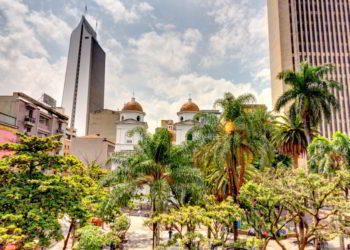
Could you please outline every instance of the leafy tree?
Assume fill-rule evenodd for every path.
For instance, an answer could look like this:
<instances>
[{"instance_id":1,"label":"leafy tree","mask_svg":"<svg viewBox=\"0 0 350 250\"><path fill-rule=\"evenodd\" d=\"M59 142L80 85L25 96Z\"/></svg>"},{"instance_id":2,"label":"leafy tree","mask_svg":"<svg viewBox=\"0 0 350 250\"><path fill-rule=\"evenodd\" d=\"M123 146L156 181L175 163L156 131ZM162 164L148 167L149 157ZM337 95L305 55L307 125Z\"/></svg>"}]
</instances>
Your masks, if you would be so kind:
<instances>
[{"instance_id":1,"label":"leafy tree","mask_svg":"<svg viewBox=\"0 0 350 250\"><path fill-rule=\"evenodd\" d=\"M321 136L315 137L311 144L308 147L310 157L308 163L310 169L314 172L328 175L334 173L338 170L343 169L348 169L350 162L350 137L340 132L335 132L330 140Z\"/></svg>"},{"instance_id":2,"label":"leafy tree","mask_svg":"<svg viewBox=\"0 0 350 250\"><path fill-rule=\"evenodd\" d=\"M64 175L66 180L78 191L81 198L81 202L75 206L70 207L67 213L70 220L70 225L64 243L63 249L66 249L70 236L72 235L74 239L75 230L78 225L83 225L88 218L92 218L98 216L101 210L101 205L105 200L107 195L107 191L99 185L100 180L107 174L107 171L103 169L99 166L94 163L89 166L85 166L82 164L78 164L64 172ZM74 240L73 241L74 246Z\"/></svg>"},{"instance_id":3,"label":"leafy tree","mask_svg":"<svg viewBox=\"0 0 350 250\"><path fill-rule=\"evenodd\" d=\"M253 108L248 105L254 101L253 95L243 95L236 98L230 93L226 93L223 99L217 100L215 104L223 109L222 117L220 122L214 122L210 124L217 127L204 127L200 124L195 130L200 135L196 138L203 141L198 143L200 146L194 155L194 160L199 167L206 173L208 183L212 183L218 200L222 200L231 195L236 203L240 189L244 183L249 168L255 157L267 155L267 150L271 149L265 126L268 121L265 114L258 109ZM238 236L238 228L235 226L234 233L235 240ZM207 134L201 135L203 131Z\"/></svg>"},{"instance_id":4,"label":"leafy tree","mask_svg":"<svg viewBox=\"0 0 350 250\"><path fill-rule=\"evenodd\" d=\"M204 214L210 219L210 223L208 226L209 231L212 238L212 247L223 246L227 243L229 235L230 235L234 228L234 223L240 219L241 219L243 212L238 205L234 203L231 197L230 197L225 200L221 202L217 202L213 197L208 197L205 206L206 213Z\"/></svg>"},{"instance_id":5,"label":"leafy tree","mask_svg":"<svg viewBox=\"0 0 350 250\"><path fill-rule=\"evenodd\" d=\"M350 209L349 202L344 198L343 189L349 182L349 173L345 172L337 172L331 181L319 174L309 173L300 170L296 172L291 172L278 179L276 185L276 193L284 198L281 202L295 223L295 230L297 237L299 250L304 250L309 241L317 240L325 240L330 239L342 233L337 226L340 222L340 218L343 218Z\"/></svg>"},{"instance_id":6,"label":"leafy tree","mask_svg":"<svg viewBox=\"0 0 350 250\"><path fill-rule=\"evenodd\" d=\"M294 217L286 217L284 213L285 209L282 200L283 200L283 196L275 191L275 185L274 176L264 175L265 178L259 183L252 181L250 181L243 186L240 193L240 201L245 212L245 218L248 224L253 227L258 237L263 243L260 249L265 249L271 239L275 239L281 248L285 250L287 249L280 240L280 232L286 225L294 219ZM264 235L265 231L269 235Z\"/></svg>"},{"instance_id":7,"label":"leafy tree","mask_svg":"<svg viewBox=\"0 0 350 250\"><path fill-rule=\"evenodd\" d=\"M225 244L228 240L228 237L233 228L233 222L239 219L241 215L241 211L237 205L230 199L217 203L214 199L209 197L208 202L205 207L195 206L189 206L187 205L171 209L169 213L162 213L146 222L149 224L158 223L165 227L175 231L175 232L172 238L168 240L167 246L179 245L181 247L185 247L185 249L197 249L206 248L210 244L211 248L219 246L225 246ZM203 232L203 226L209 230L211 236L209 239Z\"/></svg>"},{"instance_id":8,"label":"leafy tree","mask_svg":"<svg viewBox=\"0 0 350 250\"><path fill-rule=\"evenodd\" d=\"M278 150L281 153L291 157L293 163L293 167L296 168L298 167L298 158L302 155L306 154L307 150L307 140L303 124L299 116L293 117L284 116L280 116L280 122L277 119L274 132L272 139Z\"/></svg>"},{"instance_id":9,"label":"leafy tree","mask_svg":"<svg viewBox=\"0 0 350 250\"><path fill-rule=\"evenodd\" d=\"M177 205L183 204L187 202L193 202L193 198L198 198L201 181L201 177L199 171L193 167L188 159L184 160L186 155L182 148L172 146L171 135L167 129L158 129L154 135L148 134L143 130L135 130L130 133L139 133L142 138L135 152L119 161L119 165L116 171L105 180L105 184L113 187L110 199L109 206L113 208L112 204L127 205L131 199L138 196L140 188L145 186L149 186L152 209L152 217L167 209L169 202L178 201ZM153 247L159 244L159 228L156 222L153 226Z\"/></svg>"},{"instance_id":10,"label":"leafy tree","mask_svg":"<svg viewBox=\"0 0 350 250\"><path fill-rule=\"evenodd\" d=\"M331 65L315 66L310 65L306 62L300 64L300 69L297 71L287 70L280 73L277 77L287 85L288 90L280 96L275 105L275 110L279 111L284 107L288 107L290 104L290 115L293 116L299 115L303 121L307 142L310 143L312 139L312 127L317 127L323 118L329 120L331 116L333 109L337 108L339 105L338 101L333 93L333 90L341 90L341 83L332 80L328 80L326 76L335 68Z\"/></svg>"},{"instance_id":11,"label":"leafy tree","mask_svg":"<svg viewBox=\"0 0 350 250\"><path fill-rule=\"evenodd\" d=\"M92 225L88 225L84 227L83 227L78 230L79 241L77 245L77 249L82 250L98 250L102 249L103 246L109 243L108 237L107 236L105 232L99 227Z\"/></svg>"},{"instance_id":12,"label":"leafy tree","mask_svg":"<svg viewBox=\"0 0 350 250\"><path fill-rule=\"evenodd\" d=\"M0 150L4 150L13 151L12 155L6 156L0 159L0 223L2 227L0 237L3 241L2 243L14 242L20 247L29 248L33 248L37 246L44 247L48 246L52 240L58 240L62 239L62 234L60 225L58 220L63 214L68 213L75 209L80 210L82 200L78 189L63 174L70 169L77 166L81 163L73 157L66 157L53 154L62 146L57 136L44 138L30 137L23 134L19 134L19 143L10 143L1 145ZM10 238L3 238L3 234L8 234L12 229L16 233ZM84 212L81 210L81 217L84 217Z\"/></svg>"}]
</instances>

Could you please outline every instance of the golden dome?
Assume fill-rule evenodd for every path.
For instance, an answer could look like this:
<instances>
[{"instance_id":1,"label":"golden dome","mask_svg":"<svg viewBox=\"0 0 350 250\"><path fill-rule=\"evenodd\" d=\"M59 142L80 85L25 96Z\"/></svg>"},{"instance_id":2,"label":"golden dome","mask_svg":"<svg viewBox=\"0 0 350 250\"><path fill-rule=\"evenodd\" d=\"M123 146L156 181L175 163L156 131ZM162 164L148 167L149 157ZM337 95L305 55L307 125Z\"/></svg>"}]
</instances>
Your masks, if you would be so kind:
<instances>
[{"instance_id":1,"label":"golden dome","mask_svg":"<svg viewBox=\"0 0 350 250\"><path fill-rule=\"evenodd\" d=\"M132 98L131 101L127 102L124 106L122 110L123 111L138 111L143 112L142 106L136 101L135 102L135 98Z\"/></svg>"},{"instance_id":2,"label":"golden dome","mask_svg":"<svg viewBox=\"0 0 350 250\"><path fill-rule=\"evenodd\" d=\"M182 106L180 110L180 112L198 112L200 111L198 106L193 102L192 103L192 99L191 98L187 100L189 101L182 105Z\"/></svg>"}]
</instances>

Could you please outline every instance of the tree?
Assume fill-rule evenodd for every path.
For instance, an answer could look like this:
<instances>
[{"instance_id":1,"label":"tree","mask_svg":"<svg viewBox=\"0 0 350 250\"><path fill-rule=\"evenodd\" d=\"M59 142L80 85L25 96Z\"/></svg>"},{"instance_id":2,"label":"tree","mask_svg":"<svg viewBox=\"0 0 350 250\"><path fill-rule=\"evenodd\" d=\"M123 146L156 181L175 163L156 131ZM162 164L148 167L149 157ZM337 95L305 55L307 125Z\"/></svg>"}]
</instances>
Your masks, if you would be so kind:
<instances>
[{"instance_id":1,"label":"tree","mask_svg":"<svg viewBox=\"0 0 350 250\"><path fill-rule=\"evenodd\" d=\"M294 218L295 228L295 232L297 236L299 250L304 250L309 241L328 240L342 233L337 226L340 222L340 218L345 217L346 213L350 209L349 202L344 198L343 189L349 182L349 172L337 172L331 180L331 181L321 175L313 173L307 173L304 171L300 170L295 172L290 172L278 179L276 185L276 194L283 196L281 203L288 212L290 216Z\"/></svg>"},{"instance_id":2,"label":"tree","mask_svg":"<svg viewBox=\"0 0 350 250\"><path fill-rule=\"evenodd\" d=\"M247 182L242 188L240 194L240 201L245 212L245 218L248 224L253 227L259 239L263 241L261 248L266 249L268 244L271 239L275 239L279 246L284 250L286 250L286 248L281 241L280 236L281 238L280 232L285 228L286 224L292 221L295 217L287 217L284 213L285 210L283 202L283 196L275 191L275 175L267 174L262 177L259 182L253 181ZM269 235L264 234L265 232Z\"/></svg>"},{"instance_id":3,"label":"tree","mask_svg":"<svg viewBox=\"0 0 350 250\"><path fill-rule=\"evenodd\" d=\"M298 168L298 158L302 155L307 154L307 140L303 124L299 116L292 117L284 116L279 116L280 121L276 121L276 124L272 140L276 146L279 152L286 155L291 156L294 168Z\"/></svg>"},{"instance_id":4,"label":"tree","mask_svg":"<svg viewBox=\"0 0 350 250\"><path fill-rule=\"evenodd\" d=\"M297 71L287 70L280 73L276 76L287 85L288 90L280 96L275 105L275 110L279 112L282 108L290 105L290 115L293 116L299 115L301 118L304 126L307 142L310 143L312 139L312 127L317 127L323 118L329 120L331 116L333 109L336 109L339 105L335 95L334 95L332 91L341 89L341 83L332 80L328 80L326 76L335 68L331 65L315 66L310 65L306 62L300 64L300 69Z\"/></svg>"},{"instance_id":5,"label":"tree","mask_svg":"<svg viewBox=\"0 0 350 250\"><path fill-rule=\"evenodd\" d=\"M346 135L340 132L335 132L330 140L321 136L315 137L311 144L308 147L310 157L308 163L310 169L314 172L329 175L334 173L338 170L343 169L348 169L350 162L350 138Z\"/></svg>"},{"instance_id":6,"label":"tree","mask_svg":"<svg viewBox=\"0 0 350 250\"><path fill-rule=\"evenodd\" d=\"M106 198L107 192L99 183L102 178L107 174L107 171L103 169L99 166L94 163L89 166L85 166L82 164L78 164L64 172L64 175L66 180L77 190L79 190L79 194L81 198L81 202L75 206L70 207L66 214L70 220L70 225L65 239L64 244L63 250L67 249L69 240L71 235L73 236L73 246L74 244L74 238L75 230L78 225L84 225L88 218L96 217L99 213L101 209L100 207Z\"/></svg>"},{"instance_id":7,"label":"tree","mask_svg":"<svg viewBox=\"0 0 350 250\"><path fill-rule=\"evenodd\" d=\"M197 165L207 173L207 181L213 184L218 198L222 200L231 195L237 204L240 189L244 183L247 171L255 156L262 156L264 150L269 148L269 143L266 136L264 127L266 116L262 116L259 108L252 108L248 105L254 101L253 95L243 95L236 98L230 93L226 93L223 99L216 100L215 104L223 109L221 121L213 124L216 128L209 128L205 130L207 136L199 135L198 138L203 141L194 155L194 159ZM238 229L236 225L234 232L234 238L238 239ZM203 132L203 127L199 126L197 133Z\"/></svg>"},{"instance_id":8,"label":"tree","mask_svg":"<svg viewBox=\"0 0 350 250\"><path fill-rule=\"evenodd\" d=\"M207 248L209 244L211 249L215 247L222 246L224 247L228 239L228 235L232 230L233 226L233 222L241 218L241 209L230 199L218 203L212 197L208 197L208 202L204 207L198 206L191 206L187 205L171 209L169 213L163 213L154 217L147 222L148 224L159 223L164 227L168 228L174 231L173 236L168 241L167 246L179 245L181 247L185 247L185 249L196 249ZM211 238L207 237L203 232L203 227L207 228L211 233Z\"/></svg>"},{"instance_id":9,"label":"tree","mask_svg":"<svg viewBox=\"0 0 350 250\"><path fill-rule=\"evenodd\" d=\"M113 187L111 200L123 205L127 205L133 197L137 196L140 187L149 186L150 190L150 197L152 209L152 216L156 216L161 212L167 209L169 203L177 199L179 205L185 202L192 202L194 197L201 193L197 190L202 186L201 176L198 170L192 167L189 156L186 161L183 158L187 156L181 148L173 146L171 140L171 135L167 129L157 129L154 135L147 134L144 130L138 129L130 133L138 133L142 136L139 144L134 153L124 158L120 163L116 171L110 176L108 181ZM153 247L155 248L159 243L159 227L156 222L153 226Z\"/></svg>"},{"instance_id":10,"label":"tree","mask_svg":"<svg viewBox=\"0 0 350 250\"><path fill-rule=\"evenodd\" d=\"M75 209L80 211L81 218L85 216L84 211L80 210L82 200L80 190L64 176L65 172L72 168L79 166L80 162L73 157L66 157L53 154L61 147L58 136L44 138L32 137L22 134L18 134L19 142L0 145L0 150L4 150L13 151L12 155L6 156L0 159L0 224L3 229L0 232L0 240L4 233L14 232L14 236L5 239L0 243L5 244L13 242L19 247L26 248L45 247L49 245L52 240L59 240L63 237L58 219L65 214Z\"/></svg>"}]
</instances>

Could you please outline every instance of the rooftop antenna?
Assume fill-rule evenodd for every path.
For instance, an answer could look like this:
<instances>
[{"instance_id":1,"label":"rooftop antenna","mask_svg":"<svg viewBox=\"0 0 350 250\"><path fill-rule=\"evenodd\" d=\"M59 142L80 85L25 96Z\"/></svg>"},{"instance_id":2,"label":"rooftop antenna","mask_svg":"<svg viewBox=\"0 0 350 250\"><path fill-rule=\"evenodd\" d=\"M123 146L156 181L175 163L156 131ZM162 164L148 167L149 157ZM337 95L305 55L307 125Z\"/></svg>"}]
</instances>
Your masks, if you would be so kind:
<instances>
[{"instance_id":1,"label":"rooftop antenna","mask_svg":"<svg viewBox=\"0 0 350 250\"><path fill-rule=\"evenodd\" d=\"M133 90L132 95L132 99L135 99L135 92Z\"/></svg>"},{"instance_id":2,"label":"rooftop antenna","mask_svg":"<svg viewBox=\"0 0 350 250\"><path fill-rule=\"evenodd\" d=\"M192 100L191 95L191 93L189 93L189 100Z\"/></svg>"},{"instance_id":3,"label":"rooftop antenna","mask_svg":"<svg viewBox=\"0 0 350 250\"><path fill-rule=\"evenodd\" d=\"M87 5L87 3L85 3L84 14L85 15L86 15L88 10Z\"/></svg>"},{"instance_id":4,"label":"rooftop antenna","mask_svg":"<svg viewBox=\"0 0 350 250\"><path fill-rule=\"evenodd\" d=\"M95 20L95 29L97 32L98 22L97 17Z\"/></svg>"}]
</instances>

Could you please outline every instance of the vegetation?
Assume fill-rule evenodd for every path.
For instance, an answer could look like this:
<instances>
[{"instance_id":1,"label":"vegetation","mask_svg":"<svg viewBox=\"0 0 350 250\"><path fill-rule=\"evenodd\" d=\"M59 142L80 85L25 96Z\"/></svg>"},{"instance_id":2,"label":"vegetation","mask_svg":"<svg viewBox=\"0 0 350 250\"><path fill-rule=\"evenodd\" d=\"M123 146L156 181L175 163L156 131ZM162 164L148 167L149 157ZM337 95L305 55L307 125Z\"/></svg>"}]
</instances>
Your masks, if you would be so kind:
<instances>
[{"instance_id":1,"label":"vegetation","mask_svg":"<svg viewBox=\"0 0 350 250\"><path fill-rule=\"evenodd\" d=\"M41 138L18 134L18 143L0 144L0 150L7 150L13 153L0 159L0 247L13 245L18 249L35 249L47 247L55 241L64 240L64 249L100 249L108 246L112 249L122 249L130 226L128 211L148 205L149 218L146 222L153 232L153 248L209 249L226 248L266 249L271 241L275 241L281 249L288 249L284 238L292 234L299 249L304 250L309 243L319 250L321 242L349 234L350 228L348 214L349 209L348 190L350 183L350 136L337 132L329 139L318 135L317 127L323 119L327 120L338 104L332 91L340 89L340 83L325 79L325 75L333 68L328 65L315 68L304 62L298 72L286 71L277 76L290 88L278 100L275 109L288 108L287 115L275 116L263 107L254 104L254 97L250 94L238 96L228 93L214 103L222 111L220 116L210 113L197 113L188 141L181 145L173 145L170 132L166 129L157 129L153 135L141 129L134 129L130 134L138 133L141 139L134 151L113 154L109 162L117 168L113 171L105 171L95 164L86 167L74 157L57 155L61 145L57 137ZM68 233L63 236L61 224L69 221ZM161 242L160 232L166 230L170 238ZM302 156L306 159L307 165L299 167L298 160ZM252 236L240 238L239 229ZM67 246L71 239L73 247Z\"/></svg>"},{"instance_id":2,"label":"vegetation","mask_svg":"<svg viewBox=\"0 0 350 250\"><path fill-rule=\"evenodd\" d=\"M289 106L289 113L291 117L300 116L304 126L307 142L310 143L313 137L312 130L313 127L317 127L320 123L322 118L329 120L333 110L339 106L338 101L333 93L333 90L341 90L341 83L326 78L326 75L332 71L334 67L332 65L314 66L309 65L309 63L305 62L300 64L300 69L297 71L287 70L280 73L277 77L281 80L290 88L280 96L275 105L275 110L279 111L283 108Z\"/></svg>"}]
</instances>

